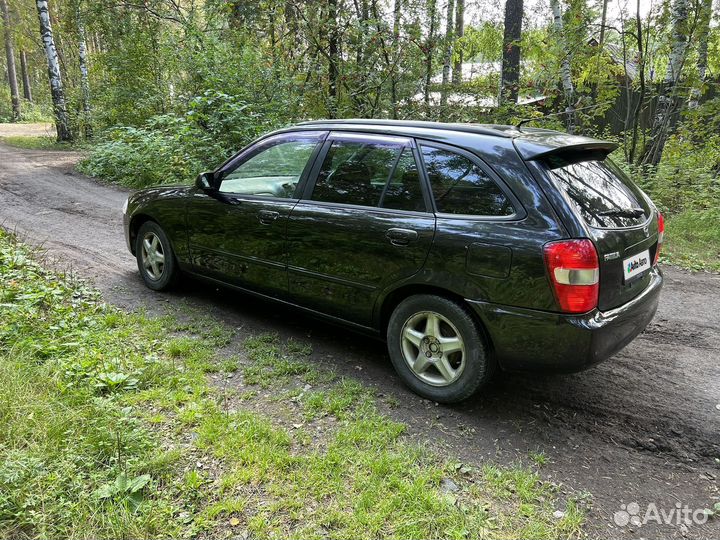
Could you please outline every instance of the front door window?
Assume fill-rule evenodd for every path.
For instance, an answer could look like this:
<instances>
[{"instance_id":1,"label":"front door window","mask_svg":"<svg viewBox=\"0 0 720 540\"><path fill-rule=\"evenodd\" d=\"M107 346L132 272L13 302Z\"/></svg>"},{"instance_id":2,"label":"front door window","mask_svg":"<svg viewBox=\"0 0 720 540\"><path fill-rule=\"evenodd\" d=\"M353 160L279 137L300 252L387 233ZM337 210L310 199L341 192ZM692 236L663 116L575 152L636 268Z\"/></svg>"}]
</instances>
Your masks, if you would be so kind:
<instances>
[{"instance_id":1,"label":"front door window","mask_svg":"<svg viewBox=\"0 0 720 540\"><path fill-rule=\"evenodd\" d=\"M224 175L222 179L219 192L246 195L265 196L279 198L293 198L298 183L306 166L318 143L318 137L298 137L291 140L280 138L263 143L257 151L234 169Z\"/></svg>"}]
</instances>

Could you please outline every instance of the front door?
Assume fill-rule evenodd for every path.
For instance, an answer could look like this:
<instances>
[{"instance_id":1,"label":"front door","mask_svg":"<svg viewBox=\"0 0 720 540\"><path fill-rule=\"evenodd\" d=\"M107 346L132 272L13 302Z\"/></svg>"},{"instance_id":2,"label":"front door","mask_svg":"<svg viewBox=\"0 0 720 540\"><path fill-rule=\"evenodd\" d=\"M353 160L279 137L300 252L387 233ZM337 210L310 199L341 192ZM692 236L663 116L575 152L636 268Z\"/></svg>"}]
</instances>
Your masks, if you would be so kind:
<instances>
[{"instance_id":1,"label":"front door","mask_svg":"<svg viewBox=\"0 0 720 540\"><path fill-rule=\"evenodd\" d=\"M259 142L228 163L216 173L221 180L218 191L208 193L198 190L188 205L189 248L194 271L273 297L284 298L287 293L287 256L285 235L288 216L297 202L302 183L309 172L312 159L326 132L298 132L270 137Z\"/></svg>"},{"instance_id":2,"label":"front door","mask_svg":"<svg viewBox=\"0 0 720 540\"><path fill-rule=\"evenodd\" d=\"M428 211L428 196L421 183L416 151L412 139L361 134L333 133L327 139L315 166L302 198L293 209L288 220L288 269L290 297L292 301L327 314L367 326L371 324L374 305L379 293L393 284L418 272L424 263L432 242L435 225L434 215Z\"/></svg>"}]
</instances>

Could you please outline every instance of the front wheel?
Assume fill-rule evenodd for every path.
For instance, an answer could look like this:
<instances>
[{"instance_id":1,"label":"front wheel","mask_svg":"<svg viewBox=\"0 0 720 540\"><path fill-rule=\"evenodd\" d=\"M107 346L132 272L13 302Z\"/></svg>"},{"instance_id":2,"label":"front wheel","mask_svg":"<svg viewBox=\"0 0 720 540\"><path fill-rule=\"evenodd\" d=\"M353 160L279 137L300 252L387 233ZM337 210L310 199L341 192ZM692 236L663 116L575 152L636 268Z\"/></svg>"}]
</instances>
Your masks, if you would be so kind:
<instances>
[{"instance_id":1,"label":"front wheel","mask_svg":"<svg viewBox=\"0 0 720 540\"><path fill-rule=\"evenodd\" d=\"M471 315L464 307L449 299L433 295L416 295L406 299L397 306L390 318L387 330L387 342L391 360L398 374L411 389L422 396L438 402L453 403L467 399L490 380L494 372L494 362L487 357L485 346L478 327Z\"/></svg>"},{"instance_id":2,"label":"front wheel","mask_svg":"<svg viewBox=\"0 0 720 540\"><path fill-rule=\"evenodd\" d=\"M143 223L137 233L135 250L139 272L147 287L154 290L161 291L169 289L177 282L179 275L177 264L169 239L160 226L151 220Z\"/></svg>"}]
</instances>

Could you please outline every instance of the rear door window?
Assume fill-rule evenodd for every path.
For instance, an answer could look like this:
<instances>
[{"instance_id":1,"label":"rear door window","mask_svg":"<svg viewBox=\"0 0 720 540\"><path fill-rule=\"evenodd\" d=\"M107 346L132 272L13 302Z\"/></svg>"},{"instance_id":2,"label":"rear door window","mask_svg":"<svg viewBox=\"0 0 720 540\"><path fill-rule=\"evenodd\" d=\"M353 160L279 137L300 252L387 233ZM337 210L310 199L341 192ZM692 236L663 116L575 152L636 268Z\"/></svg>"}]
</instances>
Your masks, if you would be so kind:
<instances>
[{"instance_id":1,"label":"rear door window","mask_svg":"<svg viewBox=\"0 0 720 540\"><path fill-rule=\"evenodd\" d=\"M567 196L570 201L588 225L597 228L623 228L641 225L649 218L650 210L640 190L609 160L594 160L568 163L558 160L548 162L550 175Z\"/></svg>"},{"instance_id":2,"label":"rear door window","mask_svg":"<svg viewBox=\"0 0 720 540\"><path fill-rule=\"evenodd\" d=\"M412 149L404 143L372 140L340 140L332 141L320 169L311 197L315 201L412 211L426 211L419 173Z\"/></svg>"},{"instance_id":3,"label":"rear door window","mask_svg":"<svg viewBox=\"0 0 720 540\"><path fill-rule=\"evenodd\" d=\"M442 213L483 216L511 216L516 212L508 198L495 181L475 162L462 154L446 149L422 145L422 154L431 188L438 212Z\"/></svg>"}]
</instances>

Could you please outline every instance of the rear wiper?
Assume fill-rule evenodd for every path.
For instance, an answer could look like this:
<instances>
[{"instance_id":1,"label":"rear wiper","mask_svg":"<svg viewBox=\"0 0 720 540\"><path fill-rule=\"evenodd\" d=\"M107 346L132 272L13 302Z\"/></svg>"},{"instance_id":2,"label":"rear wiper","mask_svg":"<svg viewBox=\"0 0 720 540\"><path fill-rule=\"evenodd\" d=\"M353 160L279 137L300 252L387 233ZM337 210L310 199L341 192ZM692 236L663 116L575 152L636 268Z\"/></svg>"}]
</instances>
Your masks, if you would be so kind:
<instances>
[{"instance_id":1,"label":"rear wiper","mask_svg":"<svg viewBox=\"0 0 720 540\"><path fill-rule=\"evenodd\" d=\"M596 214L599 216L606 217L620 217L635 218L640 217L645 215L644 209L637 207L632 208L619 209L603 211Z\"/></svg>"}]
</instances>

